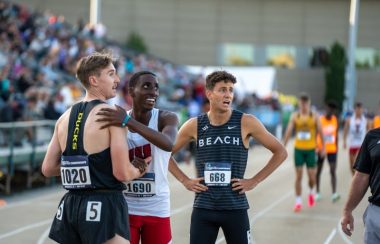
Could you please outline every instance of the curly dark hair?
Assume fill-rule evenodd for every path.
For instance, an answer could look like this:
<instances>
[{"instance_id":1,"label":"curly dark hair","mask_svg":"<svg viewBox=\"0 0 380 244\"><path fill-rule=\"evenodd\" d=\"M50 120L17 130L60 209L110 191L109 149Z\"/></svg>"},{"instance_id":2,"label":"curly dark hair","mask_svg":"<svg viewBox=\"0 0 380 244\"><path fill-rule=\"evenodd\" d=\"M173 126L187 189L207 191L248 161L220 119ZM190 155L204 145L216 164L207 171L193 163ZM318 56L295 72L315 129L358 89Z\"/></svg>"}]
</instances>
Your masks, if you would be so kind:
<instances>
[{"instance_id":1,"label":"curly dark hair","mask_svg":"<svg viewBox=\"0 0 380 244\"><path fill-rule=\"evenodd\" d=\"M135 87L135 86L137 83L139 79L142 75L148 75L148 74L153 76L156 77L158 76L154 73L150 71L139 71L132 75L130 79L129 80L128 87L130 88Z\"/></svg>"},{"instance_id":2,"label":"curly dark hair","mask_svg":"<svg viewBox=\"0 0 380 244\"><path fill-rule=\"evenodd\" d=\"M215 84L221 81L227 82L231 82L234 84L236 83L236 79L235 76L225 71L215 71L206 76L206 89L211 90L215 87Z\"/></svg>"}]
</instances>

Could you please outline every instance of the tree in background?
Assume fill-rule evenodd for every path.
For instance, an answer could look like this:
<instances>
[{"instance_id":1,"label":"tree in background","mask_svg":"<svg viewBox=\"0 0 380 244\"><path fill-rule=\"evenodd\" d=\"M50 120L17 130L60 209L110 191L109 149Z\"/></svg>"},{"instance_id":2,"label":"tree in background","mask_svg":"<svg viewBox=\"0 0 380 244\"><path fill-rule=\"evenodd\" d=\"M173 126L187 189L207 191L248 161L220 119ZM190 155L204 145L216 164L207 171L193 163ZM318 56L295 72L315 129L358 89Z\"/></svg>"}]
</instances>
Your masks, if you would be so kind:
<instances>
[{"instance_id":1,"label":"tree in background","mask_svg":"<svg viewBox=\"0 0 380 244\"><path fill-rule=\"evenodd\" d=\"M327 64L325 67L325 95L324 100L325 102L332 101L336 101L338 110L340 112L342 111L343 103L345 96L344 92L345 90L345 72L347 60L345 50L343 46L337 42L334 42L329 52Z\"/></svg>"},{"instance_id":2,"label":"tree in background","mask_svg":"<svg viewBox=\"0 0 380 244\"><path fill-rule=\"evenodd\" d=\"M142 36L136 32L134 31L132 31L129 35L127 39L126 46L129 48L134 50L138 52L146 53L148 50L147 46Z\"/></svg>"}]
</instances>

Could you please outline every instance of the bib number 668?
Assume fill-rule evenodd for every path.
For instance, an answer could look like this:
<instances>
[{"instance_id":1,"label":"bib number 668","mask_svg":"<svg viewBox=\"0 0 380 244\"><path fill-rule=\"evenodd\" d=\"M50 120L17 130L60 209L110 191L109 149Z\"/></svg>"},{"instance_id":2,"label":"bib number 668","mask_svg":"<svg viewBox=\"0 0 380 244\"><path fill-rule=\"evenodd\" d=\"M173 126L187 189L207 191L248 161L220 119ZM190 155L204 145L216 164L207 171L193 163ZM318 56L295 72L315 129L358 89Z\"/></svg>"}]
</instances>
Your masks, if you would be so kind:
<instances>
[{"instance_id":1,"label":"bib number 668","mask_svg":"<svg viewBox=\"0 0 380 244\"><path fill-rule=\"evenodd\" d=\"M210 182L223 182L221 183L225 182L226 178L225 180L225 173L220 173L216 172L214 173L210 173Z\"/></svg>"}]
</instances>

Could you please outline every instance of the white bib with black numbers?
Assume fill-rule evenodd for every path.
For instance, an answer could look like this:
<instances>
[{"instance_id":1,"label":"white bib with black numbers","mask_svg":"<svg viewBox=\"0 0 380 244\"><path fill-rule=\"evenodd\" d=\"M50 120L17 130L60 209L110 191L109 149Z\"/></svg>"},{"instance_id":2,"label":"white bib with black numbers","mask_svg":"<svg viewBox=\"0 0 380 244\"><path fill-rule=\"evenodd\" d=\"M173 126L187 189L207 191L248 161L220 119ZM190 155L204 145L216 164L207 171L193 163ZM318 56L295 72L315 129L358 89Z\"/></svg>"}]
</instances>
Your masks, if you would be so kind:
<instances>
[{"instance_id":1,"label":"white bib with black numbers","mask_svg":"<svg viewBox=\"0 0 380 244\"><path fill-rule=\"evenodd\" d=\"M331 134L327 135L324 135L323 139L324 137L324 142L327 143L331 143L329 144L334 143L335 143L335 135Z\"/></svg>"},{"instance_id":2,"label":"white bib with black numbers","mask_svg":"<svg viewBox=\"0 0 380 244\"><path fill-rule=\"evenodd\" d=\"M63 156L61 162L61 168L60 170L61 174L61 178L62 184L65 189L72 189L91 188L92 184L91 185L91 180L89 167L88 156L76 155L78 156Z\"/></svg>"},{"instance_id":3,"label":"white bib with black numbers","mask_svg":"<svg viewBox=\"0 0 380 244\"><path fill-rule=\"evenodd\" d=\"M302 140L310 140L311 136L311 135L310 131L301 131L297 132L297 139Z\"/></svg>"},{"instance_id":4,"label":"white bib with black numbers","mask_svg":"<svg viewBox=\"0 0 380 244\"><path fill-rule=\"evenodd\" d=\"M141 177L130 182L126 184L127 189L123 192L125 196L132 197L151 197L155 195L156 194L155 177L155 173L146 173Z\"/></svg>"},{"instance_id":5,"label":"white bib with black numbers","mask_svg":"<svg viewBox=\"0 0 380 244\"><path fill-rule=\"evenodd\" d=\"M209 162L205 163L204 173L204 177L205 183L208 186L226 186L230 184L231 180L231 166L232 164L228 162Z\"/></svg>"}]
</instances>

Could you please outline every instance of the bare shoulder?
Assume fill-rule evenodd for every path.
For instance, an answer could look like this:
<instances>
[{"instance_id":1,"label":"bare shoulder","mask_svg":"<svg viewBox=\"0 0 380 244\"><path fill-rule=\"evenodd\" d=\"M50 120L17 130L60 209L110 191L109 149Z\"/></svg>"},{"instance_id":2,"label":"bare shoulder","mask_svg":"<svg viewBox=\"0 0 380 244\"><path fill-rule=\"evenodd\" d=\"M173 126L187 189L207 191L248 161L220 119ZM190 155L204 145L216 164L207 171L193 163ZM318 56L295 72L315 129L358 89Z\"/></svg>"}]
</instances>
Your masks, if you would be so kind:
<instances>
[{"instance_id":1,"label":"bare shoulder","mask_svg":"<svg viewBox=\"0 0 380 244\"><path fill-rule=\"evenodd\" d=\"M245 127L251 126L252 123L259 123L259 121L257 117L251 114L243 113L242 118L242 126Z\"/></svg>"},{"instance_id":2,"label":"bare shoulder","mask_svg":"<svg viewBox=\"0 0 380 244\"><path fill-rule=\"evenodd\" d=\"M116 106L110 105L104 102L105 103L101 103L95 106L94 107L91 112L93 111L97 111L96 112L103 108L116 109Z\"/></svg>"},{"instance_id":3,"label":"bare shoulder","mask_svg":"<svg viewBox=\"0 0 380 244\"><path fill-rule=\"evenodd\" d=\"M178 122L178 117L176 113L170 111L164 110L159 110L159 117L160 119L169 120L177 120Z\"/></svg>"},{"instance_id":4,"label":"bare shoulder","mask_svg":"<svg viewBox=\"0 0 380 244\"><path fill-rule=\"evenodd\" d=\"M105 103L100 103L93 107L88 116L89 120L91 121L96 120L98 116L97 115L97 114L100 110L105 108L115 110L117 109L115 105L110 105L104 102Z\"/></svg>"},{"instance_id":5,"label":"bare shoulder","mask_svg":"<svg viewBox=\"0 0 380 244\"><path fill-rule=\"evenodd\" d=\"M196 117L188 119L181 127L180 127L178 136L184 136L188 138L195 139L197 138L197 117Z\"/></svg>"},{"instance_id":6,"label":"bare shoulder","mask_svg":"<svg viewBox=\"0 0 380 244\"><path fill-rule=\"evenodd\" d=\"M190 129L194 129L195 128L196 130L197 126L197 117L193 117L193 118L188 119L183 125L182 127L186 127Z\"/></svg>"},{"instance_id":7,"label":"bare shoulder","mask_svg":"<svg viewBox=\"0 0 380 244\"><path fill-rule=\"evenodd\" d=\"M257 133L262 131L265 128L257 117L251 114L243 114L241 122L241 124L243 135L253 135Z\"/></svg>"},{"instance_id":8,"label":"bare shoulder","mask_svg":"<svg viewBox=\"0 0 380 244\"><path fill-rule=\"evenodd\" d=\"M56 129L57 128L61 126L66 123L66 125L70 117L71 108L70 108L64 112L58 119L55 125Z\"/></svg>"}]
</instances>

